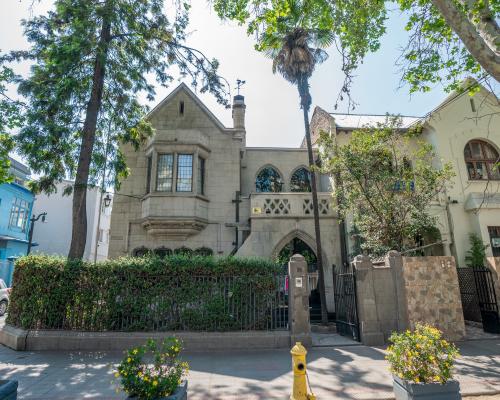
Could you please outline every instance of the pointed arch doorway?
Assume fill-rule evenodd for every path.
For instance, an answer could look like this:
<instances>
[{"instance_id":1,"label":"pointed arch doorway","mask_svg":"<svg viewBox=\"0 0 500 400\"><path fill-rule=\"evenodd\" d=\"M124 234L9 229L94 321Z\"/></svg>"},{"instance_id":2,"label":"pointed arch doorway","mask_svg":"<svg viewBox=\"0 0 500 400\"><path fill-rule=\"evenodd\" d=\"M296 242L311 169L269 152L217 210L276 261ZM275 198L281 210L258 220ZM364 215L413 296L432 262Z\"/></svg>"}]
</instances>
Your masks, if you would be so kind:
<instances>
[{"instance_id":1,"label":"pointed arch doorway","mask_svg":"<svg viewBox=\"0 0 500 400\"><path fill-rule=\"evenodd\" d=\"M309 298L310 316L310 322L321 322L321 304L318 285L317 256L310 246L298 237L295 237L282 247L277 256L277 260L287 268L288 262L292 255L297 254L301 254L305 259L308 264L308 282L311 289Z\"/></svg>"}]
</instances>

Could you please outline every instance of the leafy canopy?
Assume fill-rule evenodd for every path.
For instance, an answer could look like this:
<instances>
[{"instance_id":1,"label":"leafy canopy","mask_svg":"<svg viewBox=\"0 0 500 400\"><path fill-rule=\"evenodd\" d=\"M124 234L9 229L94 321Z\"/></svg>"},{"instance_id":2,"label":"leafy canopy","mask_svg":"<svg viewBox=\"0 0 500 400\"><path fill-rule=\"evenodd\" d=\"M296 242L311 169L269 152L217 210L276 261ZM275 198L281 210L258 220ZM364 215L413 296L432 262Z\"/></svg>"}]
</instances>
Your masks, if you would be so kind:
<instances>
[{"instance_id":1,"label":"leafy canopy","mask_svg":"<svg viewBox=\"0 0 500 400\"><path fill-rule=\"evenodd\" d=\"M347 144L339 145L335 137L331 137L325 133L321 133L321 155L324 171L336 179L334 194L338 200L337 208L343 218L352 218L362 242L361 247L370 254L381 255L390 250L404 251L415 247L416 239L436 231L436 217L431 214L429 205L443 192L452 175L451 165L445 164L440 168L434 167L435 155L431 145L419 139L421 128L417 126L408 130L403 130L401 118L388 116L385 123L355 131Z\"/></svg>"},{"instance_id":2,"label":"leafy canopy","mask_svg":"<svg viewBox=\"0 0 500 400\"><path fill-rule=\"evenodd\" d=\"M155 95L154 85L147 79L152 76L161 84L167 86L173 79L169 69L176 67L182 75L189 77L201 92L211 91L221 103L227 104L224 88L217 74L218 63L214 60L208 60L202 53L183 45L188 20L189 4L184 1L177 2L168 10L172 17L166 16L164 0L56 0L52 11L23 22L26 37L31 45L30 50L11 53L3 58L10 61L27 59L34 63L28 79L19 79L19 92L25 97L28 107L25 124L17 138L19 148L34 172L41 176L34 186L35 190L54 191L56 182L66 178L74 178L79 158L83 125L91 93L96 59L101 56L105 64L105 75L102 102L97 118L96 140L92 152L88 185L97 184L101 178L104 165L107 161L106 185L116 184L128 174L124 158L119 149L119 143L127 143L137 148L152 132L152 127L144 118L148 109L138 101L142 92L151 101ZM111 24L109 45L105 54L99 47L104 22Z\"/></svg>"},{"instance_id":3,"label":"leafy canopy","mask_svg":"<svg viewBox=\"0 0 500 400\"><path fill-rule=\"evenodd\" d=\"M256 49L269 55L275 60L273 68L283 74L286 79L293 83L297 73L290 73L285 66L294 66L300 71L301 63L291 63L286 59L298 59L302 56L287 52L287 40L294 39L290 34L296 30L296 35L306 39L304 45L311 46L317 49L306 56L315 58L315 62L305 59L303 65L308 65L306 72L312 74L315 64L325 59L325 53L319 50L334 44L342 56L342 69L345 75L345 80L339 100L349 92L353 72L368 52L377 50L380 46L379 39L385 31L384 23L386 12L383 1L343 0L334 2L326 0L214 0L214 8L220 17L238 21L241 24L247 24L247 33L256 37Z\"/></svg>"},{"instance_id":4,"label":"leafy canopy","mask_svg":"<svg viewBox=\"0 0 500 400\"><path fill-rule=\"evenodd\" d=\"M0 184L12 181L12 177L9 172L10 164L9 154L14 148L14 140L10 132L21 125L22 119L21 106L19 102L11 99L7 95L7 85L12 82L15 77L13 70L4 66L0 66L0 151Z\"/></svg>"}]
</instances>

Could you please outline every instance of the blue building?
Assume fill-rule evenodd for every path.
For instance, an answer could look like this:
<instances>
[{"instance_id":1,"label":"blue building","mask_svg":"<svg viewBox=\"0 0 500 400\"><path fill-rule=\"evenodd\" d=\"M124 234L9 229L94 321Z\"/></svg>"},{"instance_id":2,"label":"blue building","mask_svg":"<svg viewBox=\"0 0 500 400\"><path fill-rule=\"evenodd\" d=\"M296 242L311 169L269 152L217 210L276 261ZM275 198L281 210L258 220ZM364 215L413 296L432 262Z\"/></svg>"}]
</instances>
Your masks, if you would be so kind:
<instances>
[{"instance_id":1,"label":"blue building","mask_svg":"<svg viewBox=\"0 0 500 400\"><path fill-rule=\"evenodd\" d=\"M11 166L10 171L13 176L12 183L0 184L0 279L4 280L9 287L11 284L15 258L27 254L30 221L34 199L33 193L26 188L25 184L31 171L23 164L15 160L11 159Z\"/></svg>"}]
</instances>

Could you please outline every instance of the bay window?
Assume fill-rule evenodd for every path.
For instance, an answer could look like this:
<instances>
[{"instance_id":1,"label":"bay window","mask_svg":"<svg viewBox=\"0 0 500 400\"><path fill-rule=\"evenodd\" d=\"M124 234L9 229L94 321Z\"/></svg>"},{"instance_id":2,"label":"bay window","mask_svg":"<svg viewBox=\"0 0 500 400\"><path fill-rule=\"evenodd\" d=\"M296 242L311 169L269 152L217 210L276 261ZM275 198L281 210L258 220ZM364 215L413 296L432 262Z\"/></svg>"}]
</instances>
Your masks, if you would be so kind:
<instances>
[{"instance_id":1,"label":"bay window","mask_svg":"<svg viewBox=\"0 0 500 400\"><path fill-rule=\"evenodd\" d=\"M157 169L157 179L156 190L159 191L171 192L173 184L173 176L174 158L173 154L158 154Z\"/></svg>"},{"instance_id":2,"label":"bay window","mask_svg":"<svg viewBox=\"0 0 500 400\"><path fill-rule=\"evenodd\" d=\"M192 192L193 165L193 154L177 154L177 181L176 192Z\"/></svg>"}]
</instances>

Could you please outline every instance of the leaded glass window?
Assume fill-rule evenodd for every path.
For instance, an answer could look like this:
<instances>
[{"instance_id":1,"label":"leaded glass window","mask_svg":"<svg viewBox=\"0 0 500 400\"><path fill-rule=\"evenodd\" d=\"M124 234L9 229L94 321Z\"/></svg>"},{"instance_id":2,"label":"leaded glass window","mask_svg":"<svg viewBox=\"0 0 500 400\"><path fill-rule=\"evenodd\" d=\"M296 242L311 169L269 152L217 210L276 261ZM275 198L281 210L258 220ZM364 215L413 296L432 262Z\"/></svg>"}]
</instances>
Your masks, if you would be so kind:
<instances>
[{"instance_id":1,"label":"leaded glass window","mask_svg":"<svg viewBox=\"0 0 500 400\"><path fill-rule=\"evenodd\" d=\"M193 154L178 154L177 159L177 180L176 191L181 192L192 192L193 165Z\"/></svg>"},{"instance_id":2,"label":"leaded glass window","mask_svg":"<svg viewBox=\"0 0 500 400\"><path fill-rule=\"evenodd\" d=\"M197 188L198 194L200 194L204 195L205 178L205 159L204 159L200 157L198 159L198 169L197 184Z\"/></svg>"},{"instance_id":3,"label":"leaded glass window","mask_svg":"<svg viewBox=\"0 0 500 400\"><path fill-rule=\"evenodd\" d=\"M158 154L157 171L157 191L172 192L173 172L173 161L174 159L173 154Z\"/></svg>"},{"instance_id":4,"label":"leaded glass window","mask_svg":"<svg viewBox=\"0 0 500 400\"><path fill-rule=\"evenodd\" d=\"M292 192L311 192L310 175L309 171L303 167L296 170L292 175L290 183L290 187Z\"/></svg>"},{"instance_id":5,"label":"leaded glass window","mask_svg":"<svg viewBox=\"0 0 500 400\"><path fill-rule=\"evenodd\" d=\"M150 193L151 187L151 180L152 162L152 156L148 156L147 158L147 162L146 187L146 193Z\"/></svg>"},{"instance_id":6,"label":"leaded glass window","mask_svg":"<svg viewBox=\"0 0 500 400\"><path fill-rule=\"evenodd\" d=\"M282 179L280 175L274 168L270 167L264 167L259 173L256 178L256 192L281 192L283 184Z\"/></svg>"},{"instance_id":7,"label":"leaded glass window","mask_svg":"<svg viewBox=\"0 0 500 400\"><path fill-rule=\"evenodd\" d=\"M467 168L469 179L474 180L500 180L500 169L498 165L500 161L499 154L489 143L479 140L473 140L468 142L464 150L464 156Z\"/></svg>"}]
</instances>

